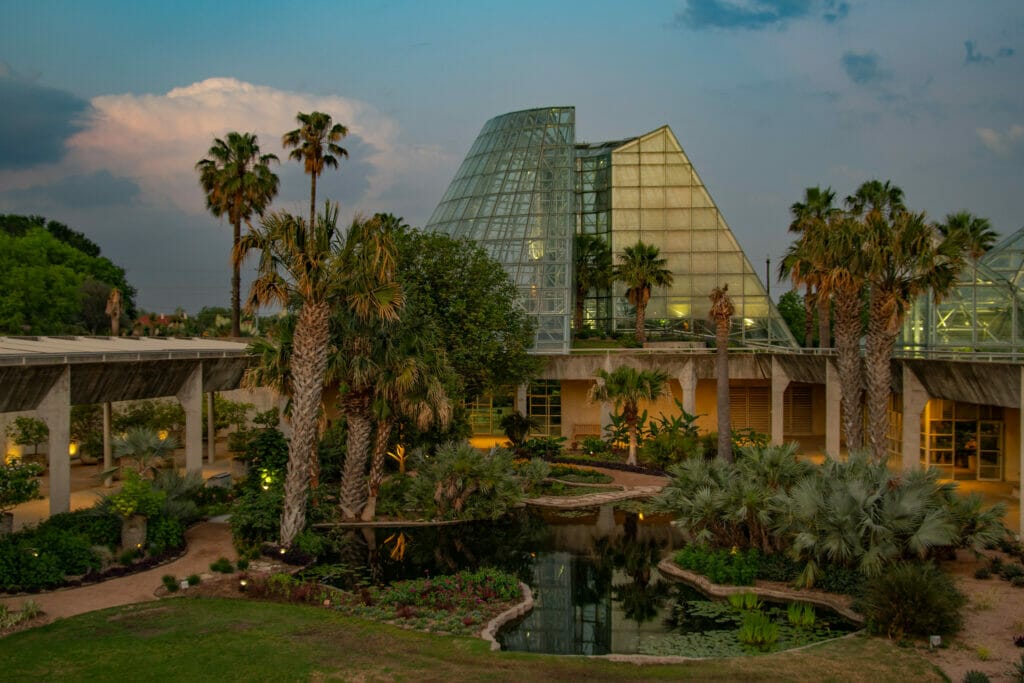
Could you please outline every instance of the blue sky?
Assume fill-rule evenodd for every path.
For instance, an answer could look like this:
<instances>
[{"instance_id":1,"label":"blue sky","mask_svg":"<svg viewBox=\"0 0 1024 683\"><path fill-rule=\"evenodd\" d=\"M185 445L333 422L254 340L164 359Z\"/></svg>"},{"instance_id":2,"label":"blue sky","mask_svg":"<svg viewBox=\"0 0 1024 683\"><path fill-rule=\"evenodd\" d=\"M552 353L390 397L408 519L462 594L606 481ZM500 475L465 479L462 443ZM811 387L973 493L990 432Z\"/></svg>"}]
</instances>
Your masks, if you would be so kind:
<instances>
[{"instance_id":1,"label":"blue sky","mask_svg":"<svg viewBox=\"0 0 1024 683\"><path fill-rule=\"evenodd\" d=\"M159 311L227 304L230 227L206 214L193 166L215 138L233 130L257 132L264 150L286 158L278 143L298 112L320 109L350 127L350 159L320 179L320 196L342 201L342 213L390 211L419 226L426 221L483 123L494 115L534 106L575 105L579 141L616 139L670 124L758 272L787 246L788 208L809 184L831 185L841 198L872 177L890 179L905 189L908 205L936 219L961 208L989 218L1004 236L1024 225L1024 4L1016 0L971 3L948 0L694 0L623 2L368 2L64 2L0 0L0 212L41 214L82 230L128 271L143 307ZM296 162L284 162L277 208L302 211L309 183Z\"/></svg>"}]
</instances>

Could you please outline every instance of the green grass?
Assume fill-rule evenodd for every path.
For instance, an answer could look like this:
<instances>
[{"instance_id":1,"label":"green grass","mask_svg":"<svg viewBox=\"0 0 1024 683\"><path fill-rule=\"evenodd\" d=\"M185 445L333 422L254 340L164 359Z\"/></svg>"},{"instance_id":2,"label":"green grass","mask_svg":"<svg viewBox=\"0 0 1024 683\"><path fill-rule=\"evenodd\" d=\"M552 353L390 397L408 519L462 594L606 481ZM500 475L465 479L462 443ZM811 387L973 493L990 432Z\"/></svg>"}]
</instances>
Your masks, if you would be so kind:
<instances>
[{"instance_id":1,"label":"green grass","mask_svg":"<svg viewBox=\"0 0 1024 683\"><path fill-rule=\"evenodd\" d=\"M754 657L696 661L678 665L638 666L595 659L489 652L488 644L479 639L430 635L343 616L327 609L230 599L177 598L90 613L12 635L0 641L0 667L6 680L96 681L101 680L276 681L336 680L383 681L512 681L749 680L768 681L891 680L940 681L944 678L914 650L897 648L886 640L864 637L848 638L794 652Z\"/></svg>"}]
</instances>

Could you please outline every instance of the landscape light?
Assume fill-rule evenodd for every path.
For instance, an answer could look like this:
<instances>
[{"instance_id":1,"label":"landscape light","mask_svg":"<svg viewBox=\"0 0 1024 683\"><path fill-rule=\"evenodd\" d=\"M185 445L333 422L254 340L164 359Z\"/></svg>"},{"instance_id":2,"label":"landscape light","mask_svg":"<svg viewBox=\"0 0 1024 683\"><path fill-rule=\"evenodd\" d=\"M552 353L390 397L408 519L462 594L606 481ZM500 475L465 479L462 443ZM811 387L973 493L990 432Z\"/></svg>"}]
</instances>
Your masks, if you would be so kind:
<instances>
[{"instance_id":1,"label":"landscape light","mask_svg":"<svg viewBox=\"0 0 1024 683\"><path fill-rule=\"evenodd\" d=\"M69 456L73 457L77 454L78 450L78 443L74 441L69 442L68 450Z\"/></svg>"}]
</instances>

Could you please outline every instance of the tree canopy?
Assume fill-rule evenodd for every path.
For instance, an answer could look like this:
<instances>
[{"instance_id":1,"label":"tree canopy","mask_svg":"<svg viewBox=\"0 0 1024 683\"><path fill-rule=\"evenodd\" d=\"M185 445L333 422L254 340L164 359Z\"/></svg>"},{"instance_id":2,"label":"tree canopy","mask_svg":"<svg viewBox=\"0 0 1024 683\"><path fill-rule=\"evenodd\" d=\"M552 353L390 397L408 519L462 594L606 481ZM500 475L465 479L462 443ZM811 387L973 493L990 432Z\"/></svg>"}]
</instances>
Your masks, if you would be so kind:
<instances>
[{"instance_id":1,"label":"tree canopy","mask_svg":"<svg viewBox=\"0 0 1024 683\"><path fill-rule=\"evenodd\" d=\"M123 310L129 317L134 314L135 289L127 283L123 269L100 255L100 248L85 236L60 223L35 216L0 215L0 334L18 334L104 333L110 322L102 312L111 287L118 287L122 294Z\"/></svg>"}]
</instances>

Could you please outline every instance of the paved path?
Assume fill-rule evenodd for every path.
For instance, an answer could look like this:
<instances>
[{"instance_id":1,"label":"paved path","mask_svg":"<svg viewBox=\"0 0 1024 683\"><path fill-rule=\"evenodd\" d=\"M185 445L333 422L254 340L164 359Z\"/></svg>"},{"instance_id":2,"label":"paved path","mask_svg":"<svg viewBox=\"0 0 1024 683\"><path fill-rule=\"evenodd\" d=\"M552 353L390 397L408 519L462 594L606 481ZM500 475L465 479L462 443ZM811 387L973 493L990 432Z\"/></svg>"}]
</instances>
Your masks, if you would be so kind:
<instances>
[{"instance_id":1,"label":"paved path","mask_svg":"<svg viewBox=\"0 0 1024 683\"><path fill-rule=\"evenodd\" d=\"M50 618L63 618L109 607L157 599L155 593L156 589L162 586L162 576L170 574L181 580L192 574L197 574L204 578L211 577L210 564L223 557L233 561L236 557L228 524L216 522L203 522L189 529L186 535L187 551L184 556L170 563L142 572L78 588L64 589L46 593L0 598L0 603L5 604L12 609L19 609L26 599L34 600Z\"/></svg>"},{"instance_id":2,"label":"paved path","mask_svg":"<svg viewBox=\"0 0 1024 683\"><path fill-rule=\"evenodd\" d=\"M662 486L638 486L621 490L575 496L544 496L525 500L524 502L529 506L564 509L569 509L593 507L629 499L648 498L661 492Z\"/></svg>"}]
</instances>

